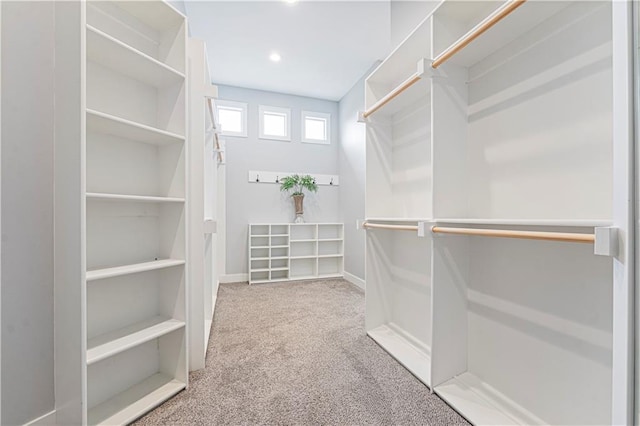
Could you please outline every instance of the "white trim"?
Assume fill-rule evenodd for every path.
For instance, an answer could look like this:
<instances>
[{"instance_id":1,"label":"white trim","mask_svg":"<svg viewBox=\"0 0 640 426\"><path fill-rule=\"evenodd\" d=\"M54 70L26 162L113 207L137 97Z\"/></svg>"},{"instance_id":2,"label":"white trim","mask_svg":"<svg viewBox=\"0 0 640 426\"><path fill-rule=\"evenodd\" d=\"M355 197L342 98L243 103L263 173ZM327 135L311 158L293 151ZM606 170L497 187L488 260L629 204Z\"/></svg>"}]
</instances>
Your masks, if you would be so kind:
<instances>
[{"instance_id":1,"label":"white trim","mask_svg":"<svg viewBox=\"0 0 640 426\"><path fill-rule=\"evenodd\" d=\"M325 145L330 145L331 141L331 114L327 113L314 112L310 111L303 110L301 113L301 142L306 143L318 144ZM325 129L326 139L322 140L316 139L307 139L306 136L306 117L320 119L325 121Z\"/></svg>"},{"instance_id":2,"label":"white trim","mask_svg":"<svg viewBox=\"0 0 640 426\"><path fill-rule=\"evenodd\" d=\"M56 410L52 410L52 411L37 418L25 423L25 426L44 426L55 425L57 420L56 419Z\"/></svg>"},{"instance_id":3,"label":"white trim","mask_svg":"<svg viewBox=\"0 0 640 426\"><path fill-rule=\"evenodd\" d=\"M220 126L220 134L224 136L239 137L248 137L248 127L247 123L248 109L248 105L247 103L228 100L218 99L216 102L216 110L217 114L216 121ZM242 130L239 132L225 131L222 129L222 125L220 121L219 112L220 109L224 109L225 107L229 108L240 109L242 112Z\"/></svg>"},{"instance_id":4,"label":"white trim","mask_svg":"<svg viewBox=\"0 0 640 426\"><path fill-rule=\"evenodd\" d=\"M231 274L221 275L219 278L219 283L229 283L244 282L248 282L248 274L246 273L242 273L238 274Z\"/></svg>"},{"instance_id":5,"label":"white trim","mask_svg":"<svg viewBox=\"0 0 640 426\"><path fill-rule=\"evenodd\" d=\"M353 284L358 287L364 291L366 291L366 285L365 280L362 279L356 276L345 271L344 270L343 275L345 280Z\"/></svg>"},{"instance_id":6,"label":"white trim","mask_svg":"<svg viewBox=\"0 0 640 426\"><path fill-rule=\"evenodd\" d=\"M282 141L291 142L291 109L289 108L271 106L263 105L259 105L259 138L261 139ZM285 129L286 133L284 136L272 135L266 135L264 132L264 117L265 113L281 114L285 116Z\"/></svg>"}]
</instances>

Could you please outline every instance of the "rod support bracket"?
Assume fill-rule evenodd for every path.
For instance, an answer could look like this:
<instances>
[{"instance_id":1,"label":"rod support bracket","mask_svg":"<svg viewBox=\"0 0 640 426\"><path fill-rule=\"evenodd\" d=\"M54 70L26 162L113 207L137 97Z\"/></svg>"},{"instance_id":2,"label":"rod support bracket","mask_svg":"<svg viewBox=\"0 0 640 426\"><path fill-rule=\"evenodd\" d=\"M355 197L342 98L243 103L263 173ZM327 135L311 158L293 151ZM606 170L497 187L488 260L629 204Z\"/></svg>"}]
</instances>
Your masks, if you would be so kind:
<instances>
[{"instance_id":1,"label":"rod support bracket","mask_svg":"<svg viewBox=\"0 0 640 426\"><path fill-rule=\"evenodd\" d=\"M429 233L431 232L431 228L427 222L418 222L418 229L417 231L418 237L424 237Z\"/></svg>"},{"instance_id":2,"label":"rod support bracket","mask_svg":"<svg viewBox=\"0 0 640 426\"><path fill-rule=\"evenodd\" d=\"M362 123L366 123L366 118L364 116L364 111L358 111L357 114L357 122Z\"/></svg>"},{"instance_id":3,"label":"rod support bracket","mask_svg":"<svg viewBox=\"0 0 640 426\"><path fill-rule=\"evenodd\" d=\"M618 249L619 245L618 238L618 228L614 227L596 227L594 230L595 237L594 248L594 254L602 256L614 257L618 255Z\"/></svg>"}]
</instances>

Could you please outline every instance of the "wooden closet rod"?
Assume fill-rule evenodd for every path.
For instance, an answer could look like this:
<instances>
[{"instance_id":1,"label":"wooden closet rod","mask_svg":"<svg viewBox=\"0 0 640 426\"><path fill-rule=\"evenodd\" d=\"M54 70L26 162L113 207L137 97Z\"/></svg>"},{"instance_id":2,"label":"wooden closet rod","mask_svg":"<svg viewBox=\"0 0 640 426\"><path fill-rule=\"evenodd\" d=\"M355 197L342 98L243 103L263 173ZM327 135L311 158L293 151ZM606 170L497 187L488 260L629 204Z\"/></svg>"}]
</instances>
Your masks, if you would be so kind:
<instances>
[{"instance_id":1,"label":"wooden closet rod","mask_svg":"<svg viewBox=\"0 0 640 426\"><path fill-rule=\"evenodd\" d=\"M371 115L388 103L396 97L401 93L421 79L421 74L417 72L414 74L394 89L373 105L369 110L365 111L362 115L365 119Z\"/></svg>"},{"instance_id":2,"label":"wooden closet rod","mask_svg":"<svg viewBox=\"0 0 640 426\"><path fill-rule=\"evenodd\" d=\"M486 31L527 1L528 0L510 0L486 18L479 24L459 39L434 59L431 65L434 69L440 66Z\"/></svg>"},{"instance_id":3,"label":"wooden closet rod","mask_svg":"<svg viewBox=\"0 0 640 426\"><path fill-rule=\"evenodd\" d=\"M364 222L362 225L363 228L387 229L389 230L410 231L418 231L418 225L398 225L380 224Z\"/></svg>"},{"instance_id":4,"label":"wooden closet rod","mask_svg":"<svg viewBox=\"0 0 640 426\"><path fill-rule=\"evenodd\" d=\"M595 234L572 233L550 232L523 231L488 229L462 228L433 226L430 230L434 233L481 236L526 239L569 242L584 243L595 243Z\"/></svg>"}]
</instances>

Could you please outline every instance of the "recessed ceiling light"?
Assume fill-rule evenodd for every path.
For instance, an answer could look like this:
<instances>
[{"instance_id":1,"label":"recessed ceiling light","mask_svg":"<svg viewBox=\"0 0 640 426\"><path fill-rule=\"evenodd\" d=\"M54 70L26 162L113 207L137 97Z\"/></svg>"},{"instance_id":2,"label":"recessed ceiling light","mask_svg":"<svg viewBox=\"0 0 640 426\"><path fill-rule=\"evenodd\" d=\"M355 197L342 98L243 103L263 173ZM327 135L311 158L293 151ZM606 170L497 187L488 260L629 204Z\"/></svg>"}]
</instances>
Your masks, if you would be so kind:
<instances>
[{"instance_id":1,"label":"recessed ceiling light","mask_svg":"<svg viewBox=\"0 0 640 426\"><path fill-rule=\"evenodd\" d=\"M281 60L281 56L276 52L274 52L270 54L269 59L274 62L279 62Z\"/></svg>"},{"instance_id":2,"label":"recessed ceiling light","mask_svg":"<svg viewBox=\"0 0 640 426\"><path fill-rule=\"evenodd\" d=\"M294 4L298 2L298 0L282 0L286 3L290 4Z\"/></svg>"}]
</instances>

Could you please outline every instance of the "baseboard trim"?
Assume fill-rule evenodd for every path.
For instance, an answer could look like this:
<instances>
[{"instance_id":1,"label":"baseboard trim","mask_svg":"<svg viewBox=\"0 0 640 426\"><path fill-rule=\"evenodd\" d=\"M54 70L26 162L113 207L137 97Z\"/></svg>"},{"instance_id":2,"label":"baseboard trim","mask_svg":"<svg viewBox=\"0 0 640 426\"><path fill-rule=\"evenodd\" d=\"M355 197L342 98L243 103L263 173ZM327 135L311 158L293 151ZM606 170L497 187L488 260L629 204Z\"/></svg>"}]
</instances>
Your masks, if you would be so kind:
<instances>
[{"instance_id":1,"label":"baseboard trim","mask_svg":"<svg viewBox=\"0 0 640 426\"><path fill-rule=\"evenodd\" d=\"M222 283L226 283L247 282L248 280L248 274L244 273L239 273L241 274L233 274L221 275L219 278L219 282Z\"/></svg>"},{"instance_id":2,"label":"baseboard trim","mask_svg":"<svg viewBox=\"0 0 640 426\"><path fill-rule=\"evenodd\" d=\"M362 279L356 276L345 271L343 272L344 276L344 279L355 285L360 288L364 291L366 291L366 287L365 280Z\"/></svg>"},{"instance_id":3,"label":"baseboard trim","mask_svg":"<svg viewBox=\"0 0 640 426\"><path fill-rule=\"evenodd\" d=\"M50 426L56 424L56 410L54 410L33 420L32 420L23 426Z\"/></svg>"}]
</instances>

